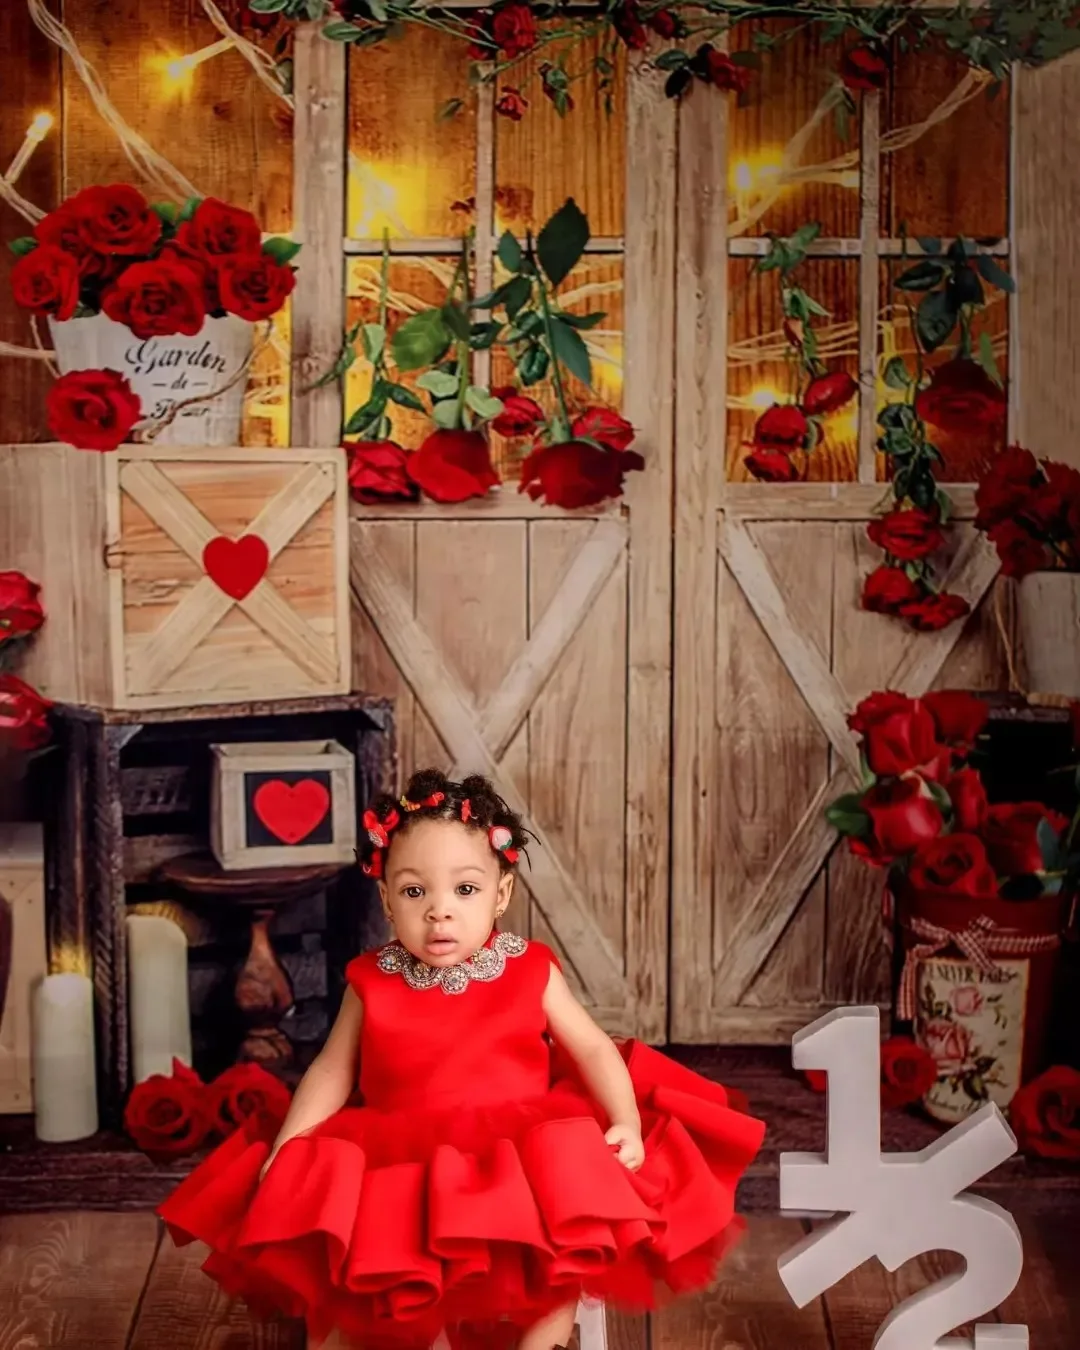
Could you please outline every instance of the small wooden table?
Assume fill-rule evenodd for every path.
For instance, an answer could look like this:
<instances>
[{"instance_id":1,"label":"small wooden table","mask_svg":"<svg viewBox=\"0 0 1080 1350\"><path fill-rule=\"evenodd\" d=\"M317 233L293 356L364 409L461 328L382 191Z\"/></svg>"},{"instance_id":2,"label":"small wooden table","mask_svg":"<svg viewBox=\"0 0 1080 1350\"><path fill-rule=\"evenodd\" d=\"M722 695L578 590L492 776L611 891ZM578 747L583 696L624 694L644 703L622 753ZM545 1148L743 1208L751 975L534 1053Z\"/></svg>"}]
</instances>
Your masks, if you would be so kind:
<instances>
[{"instance_id":1,"label":"small wooden table","mask_svg":"<svg viewBox=\"0 0 1080 1350\"><path fill-rule=\"evenodd\" d=\"M247 1031L237 1056L239 1061L254 1061L269 1069L283 1069L292 1062L293 1048L278 1023L294 1004L291 984L275 953L269 934L269 925L277 911L330 885L344 868L344 864L224 871L209 854L190 854L165 862L158 871L157 879L180 890L201 904L227 905L248 914L251 930L249 952L236 980L235 1001Z\"/></svg>"}]
</instances>

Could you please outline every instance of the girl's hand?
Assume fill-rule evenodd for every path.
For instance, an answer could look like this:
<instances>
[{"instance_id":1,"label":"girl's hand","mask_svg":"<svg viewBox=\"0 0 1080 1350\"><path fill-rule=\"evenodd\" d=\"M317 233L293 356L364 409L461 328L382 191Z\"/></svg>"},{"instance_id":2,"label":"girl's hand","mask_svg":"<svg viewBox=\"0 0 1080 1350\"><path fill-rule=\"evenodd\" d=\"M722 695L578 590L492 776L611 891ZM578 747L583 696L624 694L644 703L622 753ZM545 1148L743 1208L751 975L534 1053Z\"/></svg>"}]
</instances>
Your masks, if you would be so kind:
<instances>
[{"instance_id":1,"label":"girl's hand","mask_svg":"<svg viewBox=\"0 0 1080 1350\"><path fill-rule=\"evenodd\" d=\"M617 1150L618 1161L631 1171L636 1171L642 1166L645 1156L644 1146L639 1126L615 1124L605 1133L605 1142Z\"/></svg>"}]
</instances>

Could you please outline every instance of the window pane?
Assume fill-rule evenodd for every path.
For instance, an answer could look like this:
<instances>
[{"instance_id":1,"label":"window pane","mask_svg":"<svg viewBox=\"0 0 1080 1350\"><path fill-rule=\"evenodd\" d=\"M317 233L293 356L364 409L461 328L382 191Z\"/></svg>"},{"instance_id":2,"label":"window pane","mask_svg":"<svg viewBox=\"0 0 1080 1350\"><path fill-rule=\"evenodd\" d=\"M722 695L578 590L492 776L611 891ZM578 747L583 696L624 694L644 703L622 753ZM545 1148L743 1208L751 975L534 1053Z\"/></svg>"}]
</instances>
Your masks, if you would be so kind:
<instances>
[{"instance_id":1,"label":"window pane","mask_svg":"<svg viewBox=\"0 0 1080 1350\"><path fill-rule=\"evenodd\" d=\"M731 33L732 50L753 50L755 32L771 36L776 45L764 53L740 107L731 96L703 86L696 87L689 97L717 99L730 99L729 218L734 234L790 234L806 221L819 220L824 237L859 237L858 127L854 120L842 136L831 102L838 51L837 43L821 43L820 28L809 29L774 20L738 24ZM793 146L788 173L798 175L784 186L779 177L786 147L805 133L806 144Z\"/></svg>"},{"instance_id":2,"label":"window pane","mask_svg":"<svg viewBox=\"0 0 1080 1350\"><path fill-rule=\"evenodd\" d=\"M931 424L929 430L933 442L942 452L945 462L935 468L940 481L972 482L992 458L1005 447L1007 428L1004 416L991 428L982 430L973 414L965 418L965 431L951 433L942 427ZM896 354L904 357L909 369L916 370L915 350L905 296L891 288L890 272L894 275L906 265L897 260L881 268L882 286L880 297L878 407L903 395L885 386L882 374L889 359ZM989 336L996 365L1006 391L1008 387L1008 345L1009 307L1007 293L985 285L986 307L976 314L972 324L972 349L978 353L983 332ZM926 369L932 373L957 355L955 337L926 359ZM880 480L889 477L888 466L879 454L877 475ZM1008 260L999 257L996 261L1005 271L1009 268ZM917 306L919 296L906 296Z\"/></svg>"},{"instance_id":3,"label":"window pane","mask_svg":"<svg viewBox=\"0 0 1080 1350\"><path fill-rule=\"evenodd\" d=\"M519 87L530 104L519 122L496 116L496 208L499 225L519 232L540 226L571 196L588 216L592 234L599 238L623 234L625 182L625 56L623 50L607 51L600 36L569 45L554 43L541 47L503 77L500 88ZM555 62L560 50L567 51L567 69L571 74L586 73L572 84L573 110L563 119L543 93L537 68L545 62ZM593 68L593 60L603 51L615 69L611 89L601 90L601 78Z\"/></svg>"},{"instance_id":4,"label":"window pane","mask_svg":"<svg viewBox=\"0 0 1080 1350\"><path fill-rule=\"evenodd\" d=\"M262 446L285 447L290 444L290 378L291 300L274 318L269 341L257 351L248 374L241 437L241 443L246 446Z\"/></svg>"},{"instance_id":5,"label":"window pane","mask_svg":"<svg viewBox=\"0 0 1080 1350\"><path fill-rule=\"evenodd\" d=\"M468 45L462 40L429 28L406 24L401 38L349 53L349 167L347 213L349 236L378 239L386 229L395 237L446 237L460 234L460 203L474 195L476 175L476 98L470 93ZM465 108L454 117L439 122L439 113L452 98L466 98Z\"/></svg>"},{"instance_id":6,"label":"window pane","mask_svg":"<svg viewBox=\"0 0 1080 1350\"><path fill-rule=\"evenodd\" d=\"M1007 234L1007 181L1009 146L1009 93L1006 85L991 99L981 78L959 57L944 50L930 48L897 56L882 116L884 135L901 143L901 148L882 156L882 232L896 238L905 224L909 235L1003 237ZM956 107L936 124L923 130L926 120Z\"/></svg>"},{"instance_id":7,"label":"window pane","mask_svg":"<svg viewBox=\"0 0 1080 1350\"><path fill-rule=\"evenodd\" d=\"M746 482L750 477L743 463L757 418L773 403L793 402L799 389L799 372L782 331L783 313L777 272L757 273L752 259L732 258L729 262L729 345L727 357L727 449L728 479ZM814 321L820 357L829 371L846 371L857 379L858 262L851 260L809 259L796 272L791 279L829 312L829 317ZM807 481L854 481L857 476L857 442L858 398L824 419L822 439L808 456L796 456Z\"/></svg>"},{"instance_id":8,"label":"window pane","mask_svg":"<svg viewBox=\"0 0 1080 1350\"><path fill-rule=\"evenodd\" d=\"M570 275L559 291L561 302L569 312L580 314L603 311L606 317L596 327L581 334L590 353L593 377L591 390L571 376L566 383L566 392L571 414L589 406L603 406L617 410L621 408L623 356L623 266L621 258L596 255L586 257ZM530 449L529 439L515 440L493 435L493 449L504 476L514 478L517 466ZM491 384L495 388L515 383L513 362L506 349L498 348L493 354ZM554 407L556 398L552 382L548 379L524 391L548 411Z\"/></svg>"}]
</instances>

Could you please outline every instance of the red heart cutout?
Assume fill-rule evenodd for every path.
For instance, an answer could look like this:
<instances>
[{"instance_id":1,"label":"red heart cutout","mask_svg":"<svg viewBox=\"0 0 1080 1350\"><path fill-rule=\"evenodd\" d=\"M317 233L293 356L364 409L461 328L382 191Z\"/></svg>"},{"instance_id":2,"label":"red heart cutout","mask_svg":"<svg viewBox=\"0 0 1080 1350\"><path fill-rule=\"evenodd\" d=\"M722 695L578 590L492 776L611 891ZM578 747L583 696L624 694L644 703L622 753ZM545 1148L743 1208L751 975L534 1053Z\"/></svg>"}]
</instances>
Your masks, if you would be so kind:
<instances>
[{"instance_id":1,"label":"red heart cutout","mask_svg":"<svg viewBox=\"0 0 1080 1350\"><path fill-rule=\"evenodd\" d=\"M276 837L289 845L297 844L312 832L326 816L330 806L330 793L322 783L312 779L305 779L291 785L281 780L272 780L262 783L253 796L253 808L260 822Z\"/></svg>"},{"instance_id":2,"label":"red heart cutout","mask_svg":"<svg viewBox=\"0 0 1080 1350\"><path fill-rule=\"evenodd\" d=\"M205 571L224 593L236 600L242 600L256 587L266 573L270 560L268 547L263 539L255 535L245 535L237 539L219 534L205 546L202 557Z\"/></svg>"}]
</instances>

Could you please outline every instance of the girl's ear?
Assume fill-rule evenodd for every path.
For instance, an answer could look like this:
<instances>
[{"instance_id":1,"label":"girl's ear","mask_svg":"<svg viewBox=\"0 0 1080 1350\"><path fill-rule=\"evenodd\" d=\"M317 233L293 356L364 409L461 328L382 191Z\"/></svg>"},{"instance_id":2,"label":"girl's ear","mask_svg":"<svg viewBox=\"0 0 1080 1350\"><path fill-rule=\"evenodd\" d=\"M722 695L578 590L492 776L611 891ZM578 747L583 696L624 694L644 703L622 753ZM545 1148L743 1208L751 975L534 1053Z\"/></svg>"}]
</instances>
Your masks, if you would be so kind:
<instances>
[{"instance_id":1,"label":"girl's ear","mask_svg":"<svg viewBox=\"0 0 1080 1350\"><path fill-rule=\"evenodd\" d=\"M504 914L511 901L516 874L512 871L506 871L501 877L498 885L497 898L497 916Z\"/></svg>"},{"instance_id":2,"label":"girl's ear","mask_svg":"<svg viewBox=\"0 0 1080 1350\"><path fill-rule=\"evenodd\" d=\"M384 914L387 919L391 918L390 909L388 899L388 892L387 887L384 881L378 880L377 886Z\"/></svg>"}]
</instances>

